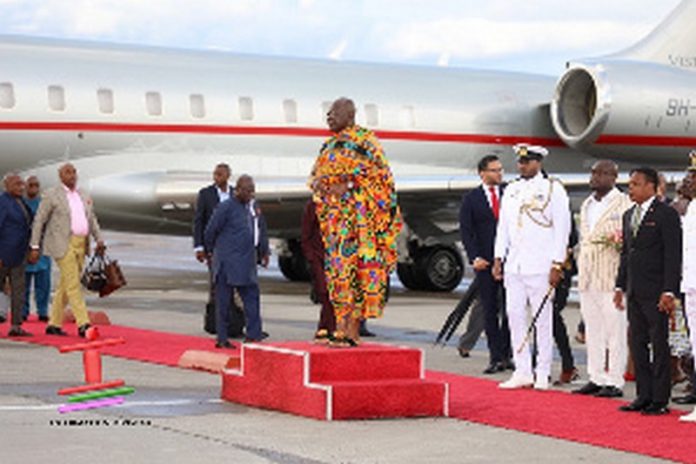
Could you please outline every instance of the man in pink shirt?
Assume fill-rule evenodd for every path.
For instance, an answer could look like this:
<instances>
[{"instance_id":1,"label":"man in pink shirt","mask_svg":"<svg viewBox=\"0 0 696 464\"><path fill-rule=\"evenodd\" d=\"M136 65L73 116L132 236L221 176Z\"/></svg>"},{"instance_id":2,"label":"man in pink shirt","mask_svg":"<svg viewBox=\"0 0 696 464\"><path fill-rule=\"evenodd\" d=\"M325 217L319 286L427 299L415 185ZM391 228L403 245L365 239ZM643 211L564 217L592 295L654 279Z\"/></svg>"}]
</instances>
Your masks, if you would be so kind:
<instances>
[{"instance_id":1,"label":"man in pink shirt","mask_svg":"<svg viewBox=\"0 0 696 464\"><path fill-rule=\"evenodd\" d=\"M77 172L73 164L67 163L59 168L60 185L45 192L34 220L30 244L31 248L29 262L34 263L38 260L42 249L44 254L53 258L60 269L60 280L52 302L46 333L53 335L67 335L62 329L64 311L66 304L70 305L78 326L78 334L83 337L90 325L87 310L81 290L80 281L86 253L89 247L88 239L90 235L97 241L95 253L103 254L105 246L101 237L100 228L93 210L91 198L77 188Z\"/></svg>"}]
</instances>

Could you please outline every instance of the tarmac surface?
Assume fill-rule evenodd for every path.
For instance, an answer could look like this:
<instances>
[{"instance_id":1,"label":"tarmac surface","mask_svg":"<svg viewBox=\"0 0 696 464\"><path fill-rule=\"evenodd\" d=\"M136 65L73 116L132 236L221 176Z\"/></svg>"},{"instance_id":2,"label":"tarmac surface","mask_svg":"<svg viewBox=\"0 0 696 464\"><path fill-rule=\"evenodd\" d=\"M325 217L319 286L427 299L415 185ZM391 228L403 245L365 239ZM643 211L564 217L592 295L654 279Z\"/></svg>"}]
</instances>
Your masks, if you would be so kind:
<instances>
[{"instance_id":1,"label":"tarmac surface","mask_svg":"<svg viewBox=\"0 0 696 464\"><path fill-rule=\"evenodd\" d=\"M103 360L105 378L121 378L136 389L123 406L70 414L69 419L83 419L83 424L70 426L55 408L62 402L55 392L60 388L81 383L83 376L80 355L59 355L56 349L6 340L7 323L0 327L0 464L67 462L77 464L207 462L318 464L323 463L550 463L587 462L638 463L662 462L648 457L452 419L412 419L324 422L220 401L221 379L216 375L108 357ZM110 232L106 233L110 256L121 263L129 285L104 300L88 296L89 309L106 311L112 323L163 331L203 336L202 324L207 288L207 274L204 266L195 261L188 238L138 235ZM426 368L500 380L506 379L509 373L485 376L481 373L488 361L485 339L481 339L468 359L458 356L455 337L446 348L432 346L445 318L454 307L461 292L448 295L409 292L395 285L383 319L369 322L369 328L379 336L374 340L422 348L426 356ZM308 301L308 284L286 282L274 266L262 272L262 316L271 340L311 339L315 329L319 308ZM572 339L580 315L577 307L571 304L564 312ZM578 367L584 372L584 348L572 341ZM633 384L628 384L625 401L633 398ZM558 358L554 364L554 379L560 370Z\"/></svg>"}]
</instances>

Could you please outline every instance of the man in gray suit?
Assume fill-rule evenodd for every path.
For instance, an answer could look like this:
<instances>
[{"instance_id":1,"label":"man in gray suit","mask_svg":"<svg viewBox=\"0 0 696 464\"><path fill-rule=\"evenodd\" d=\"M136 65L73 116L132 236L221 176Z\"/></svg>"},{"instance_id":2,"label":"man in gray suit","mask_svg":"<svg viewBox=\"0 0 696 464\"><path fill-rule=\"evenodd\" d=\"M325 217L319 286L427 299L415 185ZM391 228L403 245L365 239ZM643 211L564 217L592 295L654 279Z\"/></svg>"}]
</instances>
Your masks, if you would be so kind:
<instances>
[{"instance_id":1,"label":"man in gray suit","mask_svg":"<svg viewBox=\"0 0 696 464\"><path fill-rule=\"evenodd\" d=\"M204 235L205 249L212 250L212 266L214 279L217 316L216 321L217 337L216 348L233 348L228 339L228 325L229 309L232 293L236 288L242 298L246 319L246 342L260 341L263 337L259 306L259 293L257 271L257 265L259 261L265 268L268 264L269 247L264 218L254 201L255 186L252 177L243 174L237 181L234 196L218 205L206 227Z\"/></svg>"},{"instance_id":2,"label":"man in gray suit","mask_svg":"<svg viewBox=\"0 0 696 464\"><path fill-rule=\"evenodd\" d=\"M43 254L54 258L60 271L60 281L53 298L46 334L55 335L66 335L62 328L65 305L69 304L77 323L79 336L83 337L90 326L88 313L79 284L90 234L97 242L95 253L103 254L105 246L101 236L99 224L93 210L93 204L90 197L77 188L77 172L73 164L67 163L59 168L60 185L45 191L34 219L30 244L31 248L29 263L37 263L43 248Z\"/></svg>"}]
</instances>

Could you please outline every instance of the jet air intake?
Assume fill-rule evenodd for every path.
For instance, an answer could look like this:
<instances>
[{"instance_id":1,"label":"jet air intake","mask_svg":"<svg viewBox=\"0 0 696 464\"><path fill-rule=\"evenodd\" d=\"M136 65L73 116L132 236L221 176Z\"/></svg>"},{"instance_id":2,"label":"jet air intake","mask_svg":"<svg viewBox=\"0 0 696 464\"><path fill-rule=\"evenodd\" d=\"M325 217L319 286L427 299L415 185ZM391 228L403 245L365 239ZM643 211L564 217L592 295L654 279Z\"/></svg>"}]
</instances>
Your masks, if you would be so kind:
<instances>
[{"instance_id":1,"label":"jet air intake","mask_svg":"<svg viewBox=\"0 0 696 464\"><path fill-rule=\"evenodd\" d=\"M552 124L559 137L572 148L597 157L608 157L632 163L648 163L655 166L664 165L683 160L696 143L696 72L662 64L619 59L600 62L572 64L559 79L550 108Z\"/></svg>"},{"instance_id":2,"label":"jet air intake","mask_svg":"<svg viewBox=\"0 0 696 464\"><path fill-rule=\"evenodd\" d=\"M609 88L604 71L601 65L594 66L574 65L565 72L559 80L551 106L551 117L554 128L563 141L573 148L582 149L593 143L597 139L604 129L608 120L611 104Z\"/></svg>"}]
</instances>

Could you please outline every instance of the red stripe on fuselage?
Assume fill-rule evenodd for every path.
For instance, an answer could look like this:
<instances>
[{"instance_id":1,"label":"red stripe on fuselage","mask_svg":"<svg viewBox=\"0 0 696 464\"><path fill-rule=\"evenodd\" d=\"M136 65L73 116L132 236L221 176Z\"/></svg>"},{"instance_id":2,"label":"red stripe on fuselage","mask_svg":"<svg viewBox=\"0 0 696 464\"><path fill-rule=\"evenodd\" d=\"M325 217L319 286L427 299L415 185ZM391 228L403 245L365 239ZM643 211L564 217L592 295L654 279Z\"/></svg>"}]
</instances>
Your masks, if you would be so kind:
<instances>
[{"instance_id":1,"label":"red stripe on fuselage","mask_svg":"<svg viewBox=\"0 0 696 464\"><path fill-rule=\"evenodd\" d=\"M595 143L599 145L624 145L647 146L681 146L692 147L696 146L696 137L657 136L625 135L614 135L608 134L606 135L601 135Z\"/></svg>"},{"instance_id":2,"label":"red stripe on fuselage","mask_svg":"<svg viewBox=\"0 0 696 464\"><path fill-rule=\"evenodd\" d=\"M271 136L302 137L328 137L331 133L325 129L308 127L258 126L244 126L177 124L112 123L90 122L47 122L5 121L0 123L0 131L66 131L89 132L142 133L164 133L187 134ZM435 132L376 130L376 134L381 138L387 140L403 140L423 142L436 142L504 145L512 145L523 142L548 146L565 146L559 138L517 136L513 135L445 133ZM599 145L669 146L696 146L696 137L624 135L609 135L601 135L595 143Z\"/></svg>"},{"instance_id":3,"label":"red stripe on fuselage","mask_svg":"<svg viewBox=\"0 0 696 464\"><path fill-rule=\"evenodd\" d=\"M0 123L0 130L31 131L56 131L101 132L156 133L203 134L216 135L245 135L311 137L330 137L330 132L325 129L306 127L250 126L203 125L185 124L149 124L127 123L71 122L18 122L6 121ZM563 146L562 141L558 139L537 137L485 134L466 134L408 131L376 130L377 137L387 140L403 140L429 142L469 143L482 144L511 145L521 142L551 146Z\"/></svg>"}]
</instances>

